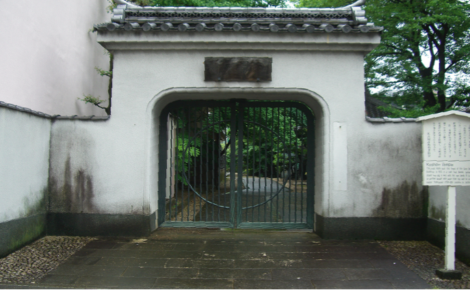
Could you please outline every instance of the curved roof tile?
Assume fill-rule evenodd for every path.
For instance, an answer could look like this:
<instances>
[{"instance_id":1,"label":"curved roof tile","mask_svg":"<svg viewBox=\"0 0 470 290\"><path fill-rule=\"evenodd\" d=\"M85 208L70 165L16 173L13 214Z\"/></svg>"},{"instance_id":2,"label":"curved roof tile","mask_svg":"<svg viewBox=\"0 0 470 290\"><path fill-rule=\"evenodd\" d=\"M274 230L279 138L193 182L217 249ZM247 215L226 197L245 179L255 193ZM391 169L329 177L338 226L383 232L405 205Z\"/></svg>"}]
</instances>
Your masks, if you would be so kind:
<instances>
[{"instance_id":1,"label":"curved roof tile","mask_svg":"<svg viewBox=\"0 0 470 290\"><path fill-rule=\"evenodd\" d=\"M320 32L362 33L373 32L379 32L384 29L368 22L364 10L360 7L322 8L262 8L252 7L246 8L236 7L142 7L125 4L117 6L113 11L112 22L95 25L95 30L102 31L163 31L174 32L195 31L199 32L208 31L241 31L256 32L260 31L273 32L305 32L309 33Z\"/></svg>"}]
</instances>

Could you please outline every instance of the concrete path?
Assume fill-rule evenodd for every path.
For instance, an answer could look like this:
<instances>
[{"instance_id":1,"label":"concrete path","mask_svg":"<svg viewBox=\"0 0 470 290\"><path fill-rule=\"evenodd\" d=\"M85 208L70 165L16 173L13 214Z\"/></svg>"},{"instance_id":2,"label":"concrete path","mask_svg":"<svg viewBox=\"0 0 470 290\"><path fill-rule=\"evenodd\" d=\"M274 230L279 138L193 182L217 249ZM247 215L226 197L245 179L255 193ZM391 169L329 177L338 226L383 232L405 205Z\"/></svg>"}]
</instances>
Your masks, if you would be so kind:
<instances>
[{"instance_id":1,"label":"concrete path","mask_svg":"<svg viewBox=\"0 0 470 290\"><path fill-rule=\"evenodd\" d=\"M36 284L35 288L205 288L258 288L271 289L282 288L286 289L301 288L431 288L424 281L373 241L339 241L323 240L314 234L303 231L274 231L169 229L159 229L146 239L102 238L89 244Z\"/></svg>"}]
</instances>

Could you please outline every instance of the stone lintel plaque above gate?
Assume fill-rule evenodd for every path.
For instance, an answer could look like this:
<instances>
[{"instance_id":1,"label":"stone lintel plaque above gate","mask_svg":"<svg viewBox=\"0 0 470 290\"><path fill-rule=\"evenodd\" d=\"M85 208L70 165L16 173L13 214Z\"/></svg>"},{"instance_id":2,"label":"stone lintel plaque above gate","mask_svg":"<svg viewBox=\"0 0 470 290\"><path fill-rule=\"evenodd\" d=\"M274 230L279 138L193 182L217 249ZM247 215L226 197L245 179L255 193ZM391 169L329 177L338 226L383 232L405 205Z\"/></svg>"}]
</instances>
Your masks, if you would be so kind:
<instances>
[{"instance_id":1,"label":"stone lintel plaque above gate","mask_svg":"<svg viewBox=\"0 0 470 290\"><path fill-rule=\"evenodd\" d=\"M206 57L204 62L205 68L205 81L214 81L237 82L263 82L272 81L272 58L266 57L257 58L255 57Z\"/></svg>"}]
</instances>

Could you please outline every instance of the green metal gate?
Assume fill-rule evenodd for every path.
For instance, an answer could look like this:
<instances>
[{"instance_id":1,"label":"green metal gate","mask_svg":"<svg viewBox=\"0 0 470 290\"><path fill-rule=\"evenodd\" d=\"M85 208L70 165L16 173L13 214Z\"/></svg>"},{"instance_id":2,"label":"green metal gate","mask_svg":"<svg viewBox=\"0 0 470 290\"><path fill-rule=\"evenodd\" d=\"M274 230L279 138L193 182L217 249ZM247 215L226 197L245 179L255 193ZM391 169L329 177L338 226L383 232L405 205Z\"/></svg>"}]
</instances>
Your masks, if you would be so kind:
<instances>
[{"instance_id":1,"label":"green metal gate","mask_svg":"<svg viewBox=\"0 0 470 290\"><path fill-rule=\"evenodd\" d=\"M299 102L230 100L231 101L178 101L169 105L163 110L160 121L159 160L164 161L159 163L159 225L165 227L276 228L313 228L314 194L314 117L309 109Z\"/></svg>"}]
</instances>

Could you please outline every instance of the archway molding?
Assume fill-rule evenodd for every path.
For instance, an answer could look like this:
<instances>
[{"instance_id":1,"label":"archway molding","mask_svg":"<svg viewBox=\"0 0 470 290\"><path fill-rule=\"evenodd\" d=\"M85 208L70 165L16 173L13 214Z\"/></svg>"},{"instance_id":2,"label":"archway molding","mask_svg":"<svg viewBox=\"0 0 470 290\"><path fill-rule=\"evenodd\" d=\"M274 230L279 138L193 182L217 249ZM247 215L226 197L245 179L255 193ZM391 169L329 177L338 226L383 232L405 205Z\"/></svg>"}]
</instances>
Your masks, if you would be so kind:
<instances>
[{"instance_id":1,"label":"archway molding","mask_svg":"<svg viewBox=\"0 0 470 290\"><path fill-rule=\"evenodd\" d=\"M298 101L304 103L307 107L311 109L315 117L315 213L323 213L323 210L328 203L328 194L329 189L328 176L329 171L330 118L330 110L328 104L324 98L311 90L298 88L233 88L229 87L209 88L191 88L184 87L180 88L169 88L158 93L149 101L146 110L147 119L146 152L147 158L145 182L145 188L146 192L145 197L144 204L148 204L147 211L157 219L158 203L159 163L162 155L159 151L160 117L162 111L166 106L175 101L186 100L221 100L238 99L261 100L279 100ZM152 230L157 227L158 222L155 219L155 225L152 221ZM166 159L162 162L168 162Z\"/></svg>"}]
</instances>

